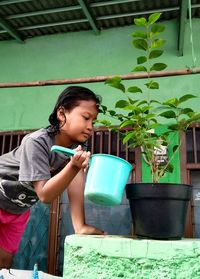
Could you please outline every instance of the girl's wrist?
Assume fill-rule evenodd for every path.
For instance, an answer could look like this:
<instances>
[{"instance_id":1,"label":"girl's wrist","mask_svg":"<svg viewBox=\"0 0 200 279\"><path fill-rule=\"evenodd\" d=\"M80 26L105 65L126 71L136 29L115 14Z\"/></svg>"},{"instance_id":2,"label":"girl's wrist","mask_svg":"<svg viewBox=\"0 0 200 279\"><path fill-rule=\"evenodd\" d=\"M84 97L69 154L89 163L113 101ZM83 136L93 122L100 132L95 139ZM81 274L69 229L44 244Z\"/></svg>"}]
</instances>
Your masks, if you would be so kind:
<instances>
[{"instance_id":1,"label":"girl's wrist","mask_svg":"<svg viewBox=\"0 0 200 279\"><path fill-rule=\"evenodd\" d=\"M77 165L73 164L71 161L66 165L72 170L70 171L79 172L81 168L80 169Z\"/></svg>"}]
</instances>

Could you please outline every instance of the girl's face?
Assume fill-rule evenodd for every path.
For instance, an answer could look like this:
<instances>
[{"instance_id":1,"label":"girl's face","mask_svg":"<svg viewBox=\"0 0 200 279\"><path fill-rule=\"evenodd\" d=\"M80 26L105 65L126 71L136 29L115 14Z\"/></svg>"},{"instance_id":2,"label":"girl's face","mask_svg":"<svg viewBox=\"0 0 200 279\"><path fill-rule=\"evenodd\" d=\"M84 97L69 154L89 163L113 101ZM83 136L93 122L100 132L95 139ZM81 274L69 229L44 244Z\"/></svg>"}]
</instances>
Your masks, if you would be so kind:
<instances>
[{"instance_id":1,"label":"girl's face","mask_svg":"<svg viewBox=\"0 0 200 279\"><path fill-rule=\"evenodd\" d=\"M66 143L67 147L68 146L76 142L78 142L82 143L88 140L92 133L93 129L93 125L94 121L97 117L98 113L97 109L96 102L92 101L93 100L87 101L82 100L78 103L80 104L70 111L64 110L58 110L58 117L61 123L60 133L59 135L64 138L63 139Z\"/></svg>"}]
</instances>

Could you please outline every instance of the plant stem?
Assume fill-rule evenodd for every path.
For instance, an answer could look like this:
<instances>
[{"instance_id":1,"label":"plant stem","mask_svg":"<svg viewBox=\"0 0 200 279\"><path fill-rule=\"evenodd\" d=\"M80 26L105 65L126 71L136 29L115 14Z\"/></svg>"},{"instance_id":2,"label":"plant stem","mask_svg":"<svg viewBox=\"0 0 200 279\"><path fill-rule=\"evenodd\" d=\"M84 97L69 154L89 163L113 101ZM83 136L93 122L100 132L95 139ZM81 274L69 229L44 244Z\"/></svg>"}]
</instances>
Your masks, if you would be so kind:
<instances>
[{"instance_id":1,"label":"plant stem","mask_svg":"<svg viewBox=\"0 0 200 279\"><path fill-rule=\"evenodd\" d=\"M170 159L162 170L159 175L159 178L162 177L166 169L170 163L173 159L178 150L180 150L180 147L182 143L181 142L180 140L178 147L177 148L173 153Z\"/></svg>"}]
</instances>

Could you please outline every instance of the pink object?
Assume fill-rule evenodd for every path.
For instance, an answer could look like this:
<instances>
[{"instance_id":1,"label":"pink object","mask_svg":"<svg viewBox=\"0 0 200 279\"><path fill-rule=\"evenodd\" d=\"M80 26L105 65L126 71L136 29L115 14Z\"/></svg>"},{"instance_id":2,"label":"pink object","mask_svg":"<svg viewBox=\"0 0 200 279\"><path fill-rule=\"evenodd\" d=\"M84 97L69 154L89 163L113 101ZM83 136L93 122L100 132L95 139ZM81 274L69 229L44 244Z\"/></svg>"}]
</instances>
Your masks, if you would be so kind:
<instances>
[{"instance_id":1,"label":"pink object","mask_svg":"<svg viewBox=\"0 0 200 279\"><path fill-rule=\"evenodd\" d=\"M15 214L9 213L2 209L0 209L0 248L1 248L8 252L13 254L17 252L20 242L22 236L25 230L30 214L30 209L24 213L22 214Z\"/></svg>"}]
</instances>

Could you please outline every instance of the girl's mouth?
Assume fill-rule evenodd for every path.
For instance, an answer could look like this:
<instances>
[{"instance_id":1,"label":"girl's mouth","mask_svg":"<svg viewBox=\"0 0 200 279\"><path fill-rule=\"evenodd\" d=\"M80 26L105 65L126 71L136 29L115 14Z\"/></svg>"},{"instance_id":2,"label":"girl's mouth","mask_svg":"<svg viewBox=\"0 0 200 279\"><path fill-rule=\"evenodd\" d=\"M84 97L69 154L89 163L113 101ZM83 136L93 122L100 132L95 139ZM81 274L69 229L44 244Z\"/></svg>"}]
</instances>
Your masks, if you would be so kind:
<instances>
[{"instance_id":1,"label":"girl's mouth","mask_svg":"<svg viewBox=\"0 0 200 279\"><path fill-rule=\"evenodd\" d=\"M88 133L82 133L84 137L89 138L90 136L90 134Z\"/></svg>"}]
</instances>

